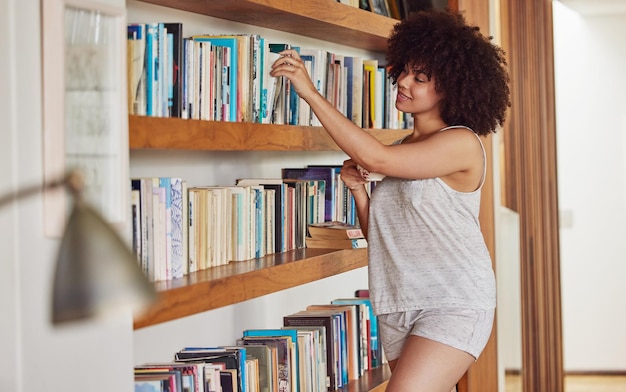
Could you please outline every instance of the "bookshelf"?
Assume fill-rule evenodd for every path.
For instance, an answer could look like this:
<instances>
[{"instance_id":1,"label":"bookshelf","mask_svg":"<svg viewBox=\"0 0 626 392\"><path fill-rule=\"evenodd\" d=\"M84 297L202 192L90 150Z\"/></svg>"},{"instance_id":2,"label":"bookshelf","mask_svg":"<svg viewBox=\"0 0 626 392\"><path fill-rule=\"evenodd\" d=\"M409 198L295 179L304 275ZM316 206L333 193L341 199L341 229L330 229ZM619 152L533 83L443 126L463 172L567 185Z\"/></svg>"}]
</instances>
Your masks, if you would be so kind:
<instances>
[{"instance_id":1,"label":"bookshelf","mask_svg":"<svg viewBox=\"0 0 626 392\"><path fill-rule=\"evenodd\" d=\"M179 279L155 283L159 296L157 303L144 314L136 316L133 327L138 330L234 304L319 280L367 266L367 250L298 249L288 252L269 255L262 258L233 263L196 272ZM387 38L396 20L338 3L334 0L321 0L302 2L282 0L142 0L141 2L300 35L380 53L385 50ZM321 127L313 127L223 122L137 116L129 116L129 149L134 150L227 151L249 152L254 151L341 151ZM345 390L366 392L381 387L391 374L387 366L371 370L358 380L351 382ZM408 130L371 129L366 131L385 143L390 143L407 134Z\"/></svg>"},{"instance_id":2,"label":"bookshelf","mask_svg":"<svg viewBox=\"0 0 626 392\"><path fill-rule=\"evenodd\" d=\"M303 249L197 272L177 280L156 283L160 296L158 303L145 314L135 319L133 328L138 329L225 306L362 267L368 264L365 250L346 251L311 249ZM215 1L141 0L143 2L214 17L294 33L358 48L382 52L385 48L387 38L396 20L329 0L313 1L296 4L286 0L219 0ZM134 150L274 151L339 151L338 147L321 127L312 127L234 122L222 122L139 116L130 115L129 120L129 149ZM383 143L390 143L407 134L407 130L366 129Z\"/></svg>"}]
</instances>

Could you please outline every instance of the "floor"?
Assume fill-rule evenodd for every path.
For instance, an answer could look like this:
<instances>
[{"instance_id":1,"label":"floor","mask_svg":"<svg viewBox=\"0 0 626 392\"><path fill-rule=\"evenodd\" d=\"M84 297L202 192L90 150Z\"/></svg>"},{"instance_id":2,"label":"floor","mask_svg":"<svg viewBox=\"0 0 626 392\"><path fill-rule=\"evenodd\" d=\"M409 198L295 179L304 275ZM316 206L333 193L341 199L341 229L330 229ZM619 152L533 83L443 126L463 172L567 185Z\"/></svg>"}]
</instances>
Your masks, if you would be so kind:
<instances>
[{"instance_id":1,"label":"floor","mask_svg":"<svg viewBox=\"0 0 626 392\"><path fill-rule=\"evenodd\" d=\"M626 392L626 375L566 375L565 380L565 392ZM505 382L505 392L522 392L520 376L514 375L507 375ZM373 389L369 392L385 392L386 382Z\"/></svg>"},{"instance_id":2,"label":"floor","mask_svg":"<svg viewBox=\"0 0 626 392\"><path fill-rule=\"evenodd\" d=\"M626 392L626 375L565 375L565 392ZM520 377L515 375L507 375L505 383L505 392L522 392Z\"/></svg>"}]
</instances>

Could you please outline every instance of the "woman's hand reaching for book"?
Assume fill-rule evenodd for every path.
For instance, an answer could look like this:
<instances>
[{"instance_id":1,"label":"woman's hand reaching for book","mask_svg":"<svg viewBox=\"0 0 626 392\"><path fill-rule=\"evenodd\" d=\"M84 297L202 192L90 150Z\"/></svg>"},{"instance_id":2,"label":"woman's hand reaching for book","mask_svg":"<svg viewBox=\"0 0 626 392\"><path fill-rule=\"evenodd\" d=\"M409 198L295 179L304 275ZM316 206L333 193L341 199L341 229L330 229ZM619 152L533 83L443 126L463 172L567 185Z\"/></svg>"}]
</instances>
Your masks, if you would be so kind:
<instances>
[{"instance_id":1,"label":"woman's hand reaching for book","mask_svg":"<svg viewBox=\"0 0 626 392\"><path fill-rule=\"evenodd\" d=\"M304 63L297 52L295 50L289 49L279 53L281 57L275 61L270 72L270 76L277 77L284 76L290 80L293 87L300 97L308 101L312 96L318 93L305 67Z\"/></svg>"},{"instance_id":2,"label":"woman's hand reaching for book","mask_svg":"<svg viewBox=\"0 0 626 392\"><path fill-rule=\"evenodd\" d=\"M357 191L361 189L366 189L362 186L368 182L363 177L358 169L358 165L351 159L349 159L344 161L343 165L340 172L342 180L351 191Z\"/></svg>"}]
</instances>

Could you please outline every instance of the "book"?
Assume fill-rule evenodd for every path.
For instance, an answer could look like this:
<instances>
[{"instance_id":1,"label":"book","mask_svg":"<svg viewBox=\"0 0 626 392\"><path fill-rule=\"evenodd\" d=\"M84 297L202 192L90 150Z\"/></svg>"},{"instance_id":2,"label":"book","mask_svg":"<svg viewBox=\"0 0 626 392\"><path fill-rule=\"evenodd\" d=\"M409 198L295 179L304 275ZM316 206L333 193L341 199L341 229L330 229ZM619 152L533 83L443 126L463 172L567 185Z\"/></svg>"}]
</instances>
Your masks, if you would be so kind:
<instances>
[{"instance_id":1,"label":"book","mask_svg":"<svg viewBox=\"0 0 626 392\"><path fill-rule=\"evenodd\" d=\"M285 184L287 184L289 197L290 208L290 212L288 216L288 250L304 248L308 225L307 218L307 197L308 187L307 180L284 179Z\"/></svg>"},{"instance_id":2,"label":"book","mask_svg":"<svg viewBox=\"0 0 626 392\"><path fill-rule=\"evenodd\" d=\"M278 390L288 392L296 392L298 383L297 372L298 367L297 360L297 332L293 331L278 329L251 329L244 331L242 339L244 346L260 344L275 347L277 360L276 366L277 370L277 378Z\"/></svg>"},{"instance_id":3,"label":"book","mask_svg":"<svg viewBox=\"0 0 626 392\"><path fill-rule=\"evenodd\" d=\"M358 365L359 375L363 375L365 371L369 370L370 366L370 350L371 346L370 339L370 310L365 302L355 299L347 299L339 299L331 301L331 304L336 305L352 306L355 310L358 345Z\"/></svg>"},{"instance_id":4,"label":"book","mask_svg":"<svg viewBox=\"0 0 626 392\"><path fill-rule=\"evenodd\" d=\"M243 389L239 389L237 381L237 371L234 369L225 369L220 371L220 381L222 389L222 392L234 392L247 391Z\"/></svg>"},{"instance_id":5,"label":"book","mask_svg":"<svg viewBox=\"0 0 626 392\"><path fill-rule=\"evenodd\" d=\"M361 353L360 340L361 333L359 323L359 316L357 307L354 305L344 305L343 304L316 304L307 306L307 310L331 310L343 312L344 320L344 335L345 339L343 347L343 354L345 357L347 366L345 367L347 380L355 380L359 378L361 374L361 366L360 361Z\"/></svg>"},{"instance_id":6,"label":"book","mask_svg":"<svg viewBox=\"0 0 626 392\"><path fill-rule=\"evenodd\" d=\"M168 113L169 117L181 117L182 107L182 82L183 60L183 40L182 23L163 23L167 32L168 42L168 51L171 60L168 64Z\"/></svg>"},{"instance_id":7,"label":"book","mask_svg":"<svg viewBox=\"0 0 626 392\"><path fill-rule=\"evenodd\" d=\"M331 301L332 304L338 304L342 305L349 304L363 304L368 308L369 324L369 369L382 365L382 350L379 343L378 336L378 327L377 318L372 307L369 297L369 290L356 290L354 298L341 298Z\"/></svg>"},{"instance_id":8,"label":"book","mask_svg":"<svg viewBox=\"0 0 626 392\"><path fill-rule=\"evenodd\" d=\"M299 125L299 114L300 98L292 84L290 80L286 79L287 86L288 90L287 93L289 100L287 103L287 120L289 125ZM300 51L300 48L296 46L291 46L291 49L295 50L299 55Z\"/></svg>"},{"instance_id":9,"label":"book","mask_svg":"<svg viewBox=\"0 0 626 392\"><path fill-rule=\"evenodd\" d=\"M225 369L232 369L236 370L235 374L237 386L236 390L245 391L247 386L246 381L245 363L246 353L246 348L243 346L233 346L231 347L187 347L177 352L174 358L176 362L195 362L218 363L223 363Z\"/></svg>"},{"instance_id":10,"label":"book","mask_svg":"<svg viewBox=\"0 0 626 392\"><path fill-rule=\"evenodd\" d=\"M319 314L319 312L307 311L302 311L296 313L290 314L283 317L283 326L288 327L321 326L325 328L326 354L326 362L329 390L334 390L340 387L342 384L341 372L339 366L340 363L338 345L339 333L339 328L336 321L332 315L328 314Z\"/></svg>"},{"instance_id":11,"label":"book","mask_svg":"<svg viewBox=\"0 0 626 392\"><path fill-rule=\"evenodd\" d=\"M376 116L379 112L377 105L377 94L382 93L377 90L379 83L377 85L378 65L379 67L378 60L372 59L363 60L364 74L364 88L368 89L365 90L363 104L368 114L369 118L364 115L364 128L375 128L380 119Z\"/></svg>"},{"instance_id":12,"label":"book","mask_svg":"<svg viewBox=\"0 0 626 392\"><path fill-rule=\"evenodd\" d=\"M300 56L311 62L310 68L310 76L317 90L322 96L326 97L326 84L327 74L326 65L327 51L320 49L316 49L300 48ZM310 125L315 126L321 126L321 123L315 114L316 113L311 112L310 117Z\"/></svg>"},{"instance_id":13,"label":"book","mask_svg":"<svg viewBox=\"0 0 626 392\"><path fill-rule=\"evenodd\" d=\"M187 225L185 217L187 213L186 197L184 197L184 182L181 178L175 177L170 179L171 191L171 272L172 279L180 278L187 273L187 255L185 252L186 233L185 228Z\"/></svg>"},{"instance_id":14,"label":"book","mask_svg":"<svg viewBox=\"0 0 626 392\"><path fill-rule=\"evenodd\" d=\"M344 65L347 71L346 92L347 96L346 109L346 114L357 126L361 127L363 123L363 58L356 56L344 56Z\"/></svg>"},{"instance_id":15,"label":"book","mask_svg":"<svg viewBox=\"0 0 626 392\"><path fill-rule=\"evenodd\" d=\"M253 358L257 359L259 392L270 392L274 390L273 387L274 383L273 378L275 377L272 368L272 350L268 345L262 344L246 344L247 358ZM243 341L239 341L241 345L244 345Z\"/></svg>"},{"instance_id":16,"label":"book","mask_svg":"<svg viewBox=\"0 0 626 392\"><path fill-rule=\"evenodd\" d=\"M221 363L202 363L201 368L204 376L202 385L204 389L200 389L201 392L222 392L221 379L221 371L225 370L225 364Z\"/></svg>"},{"instance_id":17,"label":"book","mask_svg":"<svg viewBox=\"0 0 626 392\"><path fill-rule=\"evenodd\" d=\"M163 258L164 262L163 280L171 280L173 271L172 264L173 255L172 248L172 229L173 225L172 214L172 201L173 191L170 177L159 177L159 187L162 188L162 192L165 204L165 214L162 218L164 241L164 245L165 245Z\"/></svg>"},{"instance_id":18,"label":"book","mask_svg":"<svg viewBox=\"0 0 626 392\"><path fill-rule=\"evenodd\" d=\"M202 364L169 362L156 363L148 363L135 366L135 374L141 374L156 373L164 371L176 373L177 390L186 391L198 391L202 378Z\"/></svg>"},{"instance_id":19,"label":"book","mask_svg":"<svg viewBox=\"0 0 626 392\"><path fill-rule=\"evenodd\" d=\"M176 374L173 372L162 371L164 372L135 373L134 378L134 392L176 392Z\"/></svg>"},{"instance_id":20,"label":"book","mask_svg":"<svg viewBox=\"0 0 626 392\"><path fill-rule=\"evenodd\" d=\"M287 195L287 186L281 178L241 178L236 180L236 185L241 186L248 186L261 185L267 191L272 190L274 195L273 208L269 209L265 216L271 219L270 223L273 227L268 230L270 241L273 241L273 245L268 253L283 252L286 250L285 234L286 215L288 211L286 207Z\"/></svg>"},{"instance_id":21,"label":"book","mask_svg":"<svg viewBox=\"0 0 626 392\"><path fill-rule=\"evenodd\" d=\"M335 168L328 166L309 166L301 168L281 168L281 175L283 179L316 180L320 180L325 182L324 187L324 206L323 221L332 221L335 208L335 195L337 187L337 178L335 175Z\"/></svg>"},{"instance_id":22,"label":"book","mask_svg":"<svg viewBox=\"0 0 626 392\"><path fill-rule=\"evenodd\" d=\"M366 238L343 239L319 238L307 237L305 240L306 247L309 248L339 249L361 249L369 247Z\"/></svg>"},{"instance_id":23,"label":"book","mask_svg":"<svg viewBox=\"0 0 626 392\"><path fill-rule=\"evenodd\" d=\"M146 111L146 91L145 86L146 78L145 69L146 41L145 24L129 24L127 30L127 46L128 108L129 114L140 115L145 115Z\"/></svg>"},{"instance_id":24,"label":"book","mask_svg":"<svg viewBox=\"0 0 626 392\"><path fill-rule=\"evenodd\" d=\"M224 116L221 120L225 121L236 122L241 113L236 103L240 102L238 99L238 69L239 40L235 37L226 37L211 35L196 35L192 37L194 41L205 42L210 42L212 47L218 47L222 48L223 60L221 71L222 77L222 82L219 88L222 90Z\"/></svg>"},{"instance_id":25,"label":"book","mask_svg":"<svg viewBox=\"0 0 626 392\"><path fill-rule=\"evenodd\" d=\"M271 101L267 101L270 106L270 123L275 124L290 124L290 99L289 95L291 90L290 82L288 78L282 77L274 78L274 85L271 89L272 92ZM291 47L289 44L279 43L268 43L266 72L271 71L271 65L280 57L279 53Z\"/></svg>"},{"instance_id":26,"label":"book","mask_svg":"<svg viewBox=\"0 0 626 392\"><path fill-rule=\"evenodd\" d=\"M298 326L284 326L285 329L296 329L299 335L304 331L308 331L312 333L312 337L314 345L312 362L313 362L313 374L316 379L313 382L313 391L326 392L330 386L330 379L327 373L326 330L325 326L317 326L313 325L309 326L300 325Z\"/></svg>"},{"instance_id":27,"label":"book","mask_svg":"<svg viewBox=\"0 0 626 392\"><path fill-rule=\"evenodd\" d=\"M131 212L132 234L132 250L136 257L139 265L141 266L142 250L141 235L142 237L141 216L141 189L140 180L136 179L131 179Z\"/></svg>"},{"instance_id":28,"label":"book","mask_svg":"<svg viewBox=\"0 0 626 392\"><path fill-rule=\"evenodd\" d=\"M146 366L141 365L134 368L134 374L136 383L135 385L137 388L137 381L146 381L151 380L153 381L160 380L164 381L160 384L165 388L164 390L173 392L176 391L182 391L183 385L183 373L181 369L173 364L161 364L152 366L148 365Z\"/></svg>"},{"instance_id":29,"label":"book","mask_svg":"<svg viewBox=\"0 0 626 392\"><path fill-rule=\"evenodd\" d=\"M338 221L332 221L328 222L324 222L308 225L308 231L311 238L343 239L353 239L364 238L361 228L357 226Z\"/></svg>"}]
</instances>

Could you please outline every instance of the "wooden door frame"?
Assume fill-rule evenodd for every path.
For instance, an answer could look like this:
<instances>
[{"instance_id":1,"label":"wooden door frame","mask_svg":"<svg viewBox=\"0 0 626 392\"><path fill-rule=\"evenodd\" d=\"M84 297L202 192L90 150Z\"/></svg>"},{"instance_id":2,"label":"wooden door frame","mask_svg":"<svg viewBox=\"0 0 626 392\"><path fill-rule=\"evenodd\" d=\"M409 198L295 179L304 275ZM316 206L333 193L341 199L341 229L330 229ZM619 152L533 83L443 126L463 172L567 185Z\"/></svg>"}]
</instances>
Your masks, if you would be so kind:
<instances>
[{"instance_id":1,"label":"wooden door frame","mask_svg":"<svg viewBox=\"0 0 626 392\"><path fill-rule=\"evenodd\" d=\"M502 133L501 188L503 204L520 215L520 260L522 324L522 385L525 392L544 391L563 392L563 375L559 241L557 177L552 4L551 0L535 0L529 1L499 0L499 28L501 45L506 52L511 80L511 92L512 106ZM498 386L497 343L495 339L497 324L485 351L459 383L459 392L497 392ZM468 21L479 26L484 34L490 34L490 0L455 0L448 3L451 8L463 10ZM481 209L481 223L486 241L493 258L495 254L495 233L493 179L488 179L483 194ZM492 163L493 149L487 142L488 148L488 163Z\"/></svg>"}]
</instances>

